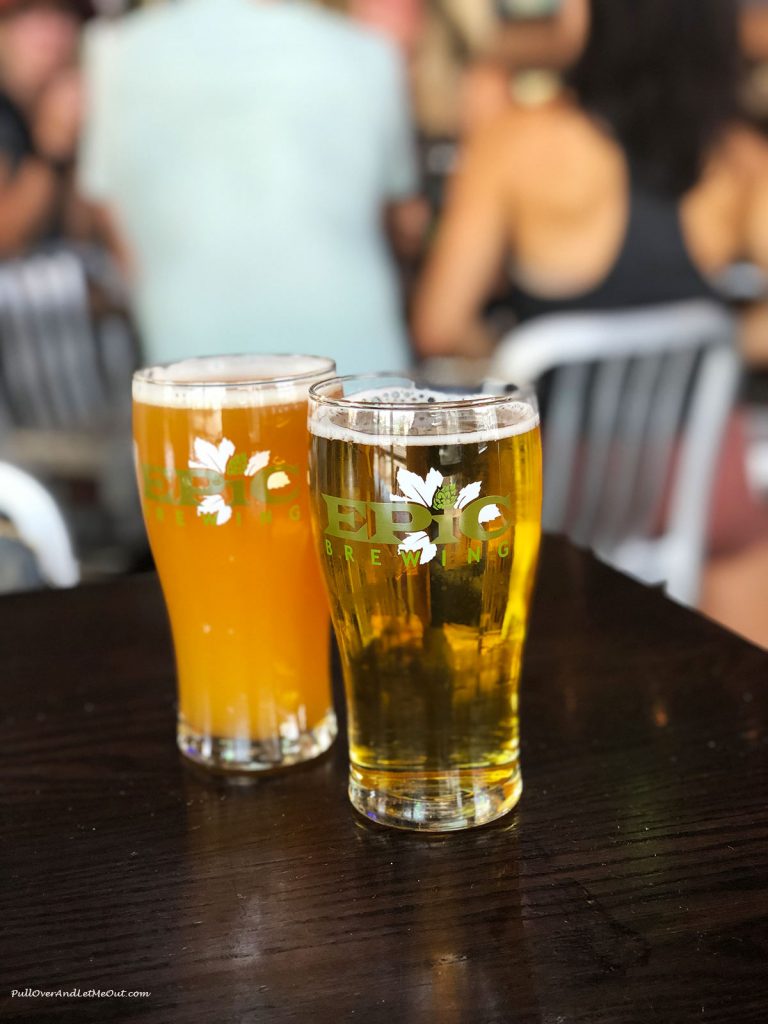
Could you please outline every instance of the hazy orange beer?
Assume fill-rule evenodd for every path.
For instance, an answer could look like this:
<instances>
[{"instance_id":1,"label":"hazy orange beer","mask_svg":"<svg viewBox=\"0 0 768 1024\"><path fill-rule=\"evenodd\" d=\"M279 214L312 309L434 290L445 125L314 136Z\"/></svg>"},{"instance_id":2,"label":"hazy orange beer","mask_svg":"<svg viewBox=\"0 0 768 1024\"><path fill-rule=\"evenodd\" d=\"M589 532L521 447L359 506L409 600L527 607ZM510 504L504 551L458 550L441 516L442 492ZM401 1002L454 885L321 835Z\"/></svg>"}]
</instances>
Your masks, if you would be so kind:
<instances>
[{"instance_id":1,"label":"hazy orange beer","mask_svg":"<svg viewBox=\"0 0 768 1024\"><path fill-rule=\"evenodd\" d=\"M289 765L313 758L328 748L336 733L329 678L327 608L309 524L307 469L307 392L310 385L333 375L334 363L322 358L275 355L196 359L137 372L133 384L135 459L147 531L166 600L175 646L179 691L178 745L186 756L211 768L250 772Z\"/></svg>"}]
</instances>

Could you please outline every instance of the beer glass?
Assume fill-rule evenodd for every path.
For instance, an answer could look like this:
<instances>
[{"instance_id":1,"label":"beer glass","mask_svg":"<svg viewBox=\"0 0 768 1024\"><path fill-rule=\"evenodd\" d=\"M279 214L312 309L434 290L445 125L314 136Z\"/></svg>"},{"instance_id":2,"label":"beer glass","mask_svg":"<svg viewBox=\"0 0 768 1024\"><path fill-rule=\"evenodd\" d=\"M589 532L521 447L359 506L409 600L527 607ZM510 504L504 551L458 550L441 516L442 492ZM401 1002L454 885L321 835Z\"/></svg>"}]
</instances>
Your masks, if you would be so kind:
<instances>
[{"instance_id":1,"label":"beer glass","mask_svg":"<svg viewBox=\"0 0 768 1024\"><path fill-rule=\"evenodd\" d=\"M135 457L145 523L165 598L174 641L179 691L177 742L184 756L204 766L224 772L253 773L306 761L328 749L337 731L330 690L328 610L310 528L307 471L307 391L311 384L333 375L334 363L324 358L277 355L196 359L137 371L132 384Z\"/></svg>"},{"instance_id":2,"label":"beer glass","mask_svg":"<svg viewBox=\"0 0 768 1024\"><path fill-rule=\"evenodd\" d=\"M485 824L513 809L522 789L518 752L518 682L540 537L541 503L541 453L538 411L532 392L496 393L454 393L400 377L345 377L317 384L310 390L311 478L313 519L341 656L349 711L350 799L357 810L374 821L406 829L445 831Z\"/></svg>"}]
</instances>

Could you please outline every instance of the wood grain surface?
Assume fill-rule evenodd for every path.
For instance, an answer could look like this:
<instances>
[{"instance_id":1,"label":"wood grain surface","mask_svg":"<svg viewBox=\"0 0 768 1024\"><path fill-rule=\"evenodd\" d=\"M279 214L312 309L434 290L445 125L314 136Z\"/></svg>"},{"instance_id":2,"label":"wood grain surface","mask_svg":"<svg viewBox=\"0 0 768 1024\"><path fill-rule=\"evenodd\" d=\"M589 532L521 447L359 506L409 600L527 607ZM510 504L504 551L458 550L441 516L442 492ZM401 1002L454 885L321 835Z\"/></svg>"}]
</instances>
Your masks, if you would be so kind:
<instances>
[{"instance_id":1,"label":"wood grain surface","mask_svg":"<svg viewBox=\"0 0 768 1024\"><path fill-rule=\"evenodd\" d=\"M544 550L524 676L523 719L525 793L517 812L493 827L438 839L397 833L363 822L346 803L344 743L312 766L246 787L208 783L187 770L176 755L173 666L161 596L153 575L70 592L19 596L0 600L2 736L0 879L0 1021L318 1024L517 1024L626 1024L630 1022L764 1024L768 1019L768 655L613 572L556 538ZM135 998L17 998L10 991L23 989L148 991Z\"/></svg>"}]
</instances>

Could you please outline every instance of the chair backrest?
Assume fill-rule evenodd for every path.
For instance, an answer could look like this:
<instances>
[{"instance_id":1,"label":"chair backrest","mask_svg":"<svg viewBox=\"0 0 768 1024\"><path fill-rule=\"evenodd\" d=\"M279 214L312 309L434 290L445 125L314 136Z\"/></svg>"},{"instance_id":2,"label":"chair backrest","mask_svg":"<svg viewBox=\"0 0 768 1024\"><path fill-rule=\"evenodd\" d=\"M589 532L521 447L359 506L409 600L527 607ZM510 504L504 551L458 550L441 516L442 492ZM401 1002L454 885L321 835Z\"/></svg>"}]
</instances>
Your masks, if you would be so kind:
<instances>
[{"instance_id":1,"label":"chair backrest","mask_svg":"<svg viewBox=\"0 0 768 1024\"><path fill-rule=\"evenodd\" d=\"M668 594L688 604L697 596L712 486L720 444L738 384L740 367L732 318L714 302L696 301L615 313L578 313L543 317L511 332L498 347L492 367L493 376L515 383L537 383L548 378L544 436L545 460L543 521L546 529L566 533L578 544L589 546L611 563L650 583L666 582Z\"/></svg>"},{"instance_id":2,"label":"chair backrest","mask_svg":"<svg viewBox=\"0 0 768 1024\"><path fill-rule=\"evenodd\" d=\"M74 555L68 529L59 509L49 492L36 480L27 473L11 464L0 462L0 514L10 520L21 540L34 552L42 577L51 585L57 587L71 587L78 583L80 576L79 567Z\"/></svg>"},{"instance_id":3,"label":"chair backrest","mask_svg":"<svg viewBox=\"0 0 768 1024\"><path fill-rule=\"evenodd\" d=\"M0 264L0 368L4 382L4 425L43 429L75 429L89 427L111 416L115 400L125 388L136 360L135 346L127 331L116 337L115 318L107 319L103 333L91 315L86 262L72 251L61 250Z\"/></svg>"}]
</instances>

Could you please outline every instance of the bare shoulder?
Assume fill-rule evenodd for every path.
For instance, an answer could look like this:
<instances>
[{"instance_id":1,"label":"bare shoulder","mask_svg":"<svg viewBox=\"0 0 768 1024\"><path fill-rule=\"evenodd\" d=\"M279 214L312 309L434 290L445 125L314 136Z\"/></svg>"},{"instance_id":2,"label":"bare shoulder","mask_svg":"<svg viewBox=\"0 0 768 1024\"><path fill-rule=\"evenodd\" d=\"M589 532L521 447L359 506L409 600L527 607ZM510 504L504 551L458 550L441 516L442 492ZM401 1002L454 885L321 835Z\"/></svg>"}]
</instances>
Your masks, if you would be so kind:
<instances>
[{"instance_id":1,"label":"bare shoulder","mask_svg":"<svg viewBox=\"0 0 768 1024\"><path fill-rule=\"evenodd\" d=\"M563 99L533 107L525 107L512 104L502 113L485 127L479 135L484 135L487 143L491 141L503 152L512 152L518 156L523 152L534 150L534 154L557 147L563 150L575 145L582 145L592 140L595 130L588 118L572 104Z\"/></svg>"},{"instance_id":2,"label":"bare shoulder","mask_svg":"<svg viewBox=\"0 0 768 1024\"><path fill-rule=\"evenodd\" d=\"M601 168L612 164L615 146L590 118L569 102L561 100L534 108L510 107L476 134L469 146L475 170L482 173L482 169L501 178L505 192L523 190L526 194L551 192L554 187L562 187L564 182L581 182L585 177L600 176Z\"/></svg>"},{"instance_id":3,"label":"bare shoulder","mask_svg":"<svg viewBox=\"0 0 768 1024\"><path fill-rule=\"evenodd\" d=\"M712 156L711 165L713 170L726 171L731 175L738 177L744 182L757 181L768 178L768 141L758 132L745 124L737 124L730 127Z\"/></svg>"}]
</instances>

